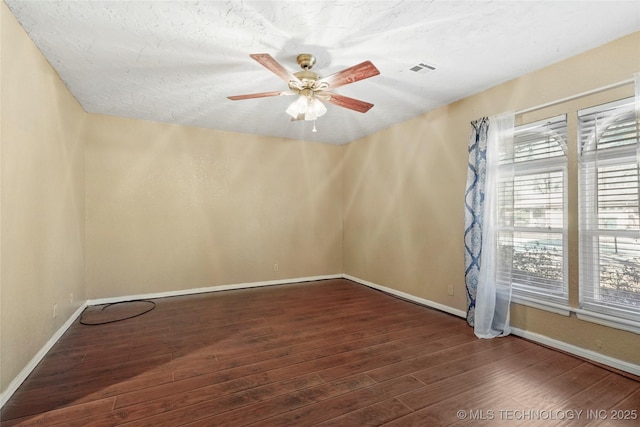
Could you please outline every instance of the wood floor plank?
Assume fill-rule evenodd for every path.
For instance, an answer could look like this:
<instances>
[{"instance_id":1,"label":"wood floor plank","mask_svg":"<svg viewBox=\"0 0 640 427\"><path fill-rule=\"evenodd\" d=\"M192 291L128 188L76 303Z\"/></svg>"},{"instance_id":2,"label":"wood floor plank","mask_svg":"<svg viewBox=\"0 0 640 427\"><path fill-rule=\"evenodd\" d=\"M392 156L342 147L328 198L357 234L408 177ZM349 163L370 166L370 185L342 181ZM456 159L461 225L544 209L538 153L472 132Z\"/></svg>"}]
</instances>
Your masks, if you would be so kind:
<instances>
[{"instance_id":1,"label":"wood floor plank","mask_svg":"<svg viewBox=\"0 0 640 427\"><path fill-rule=\"evenodd\" d=\"M119 409L152 401L169 400L174 396L207 389L223 394L231 393L273 383L273 381L266 372L261 372L256 374L230 379L226 381L210 381L203 378L197 378L199 381L192 379L159 385L142 390L138 390L118 395L113 409Z\"/></svg>"},{"instance_id":2,"label":"wood floor plank","mask_svg":"<svg viewBox=\"0 0 640 427\"><path fill-rule=\"evenodd\" d=\"M516 377L516 372L526 366L526 361L521 364L517 358L507 359L486 365L479 366L460 374L440 381L429 386L401 396L400 400L415 411L451 397L456 396L470 389L484 389L488 383L498 380L503 376L510 376L522 383L526 382L529 377ZM538 372L547 379L580 365L581 361L558 353L554 358L540 362L535 362L536 356L526 355L532 358L530 367L523 369L528 370L534 375ZM556 368L552 371L543 372L548 368L549 364Z\"/></svg>"},{"instance_id":3,"label":"wood floor plank","mask_svg":"<svg viewBox=\"0 0 640 427\"><path fill-rule=\"evenodd\" d=\"M607 427L624 426L635 426L637 427L640 422L640 387L634 392L632 393L608 410L602 409L593 415L589 423L585 425L590 427L601 426Z\"/></svg>"},{"instance_id":4,"label":"wood floor plank","mask_svg":"<svg viewBox=\"0 0 640 427\"><path fill-rule=\"evenodd\" d=\"M215 366L209 365L205 365L198 367L190 367L187 369L174 369L174 377L176 381L196 377L200 377L204 375L213 375L214 377L220 375L224 378L236 375L246 375L282 367L295 366L303 360L296 354L290 355L286 354L280 357L270 358L258 361L254 363L240 365L226 369L219 369Z\"/></svg>"},{"instance_id":5,"label":"wood floor plank","mask_svg":"<svg viewBox=\"0 0 640 427\"><path fill-rule=\"evenodd\" d=\"M213 413L226 412L236 408L243 407L255 402L264 400L296 390L307 388L323 382L316 374L310 374L306 376L285 381L275 382L271 381L263 385L251 386L244 383L224 384L205 387L173 394L111 411L102 417L93 416L88 422L106 425L155 426L162 425L177 425L204 417Z\"/></svg>"},{"instance_id":6,"label":"wood floor plank","mask_svg":"<svg viewBox=\"0 0 640 427\"><path fill-rule=\"evenodd\" d=\"M608 375L608 371L586 362L584 362L575 368L561 374L550 380L545 382L538 387L531 387L519 393L512 395L513 399L522 405L532 406L538 409L547 409L562 408L565 401L569 399L583 390L591 387Z\"/></svg>"},{"instance_id":7,"label":"wood floor plank","mask_svg":"<svg viewBox=\"0 0 640 427\"><path fill-rule=\"evenodd\" d=\"M371 386L376 383L365 375L360 374L354 376L296 391L260 401L235 410L204 418L189 424L191 426L234 426L250 424L258 422L262 425L264 419L281 414L298 408L316 404L329 399L342 396L349 392Z\"/></svg>"},{"instance_id":8,"label":"wood floor plank","mask_svg":"<svg viewBox=\"0 0 640 427\"><path fill-rule=\"evenodd\" d=\"M527 387L522 378L508 372L508 371L495 371L491 374L483 373L483 380L479 384L473 381L466 387L458 388L454 394L448 389L440 389L450 391L441 396L419 403L414 400L412 409L420 407L410 414L390 422L389 426L422 425L446 426L462 422L475 426L485 422L492 423L500 419L500 410L522 407L510 397L511 393ZM464 420L461 420L460 411L464 411ZM406 404L404 396L398 398ZM464 380L469 380L466 375Z\"/></svg>"},{"instance_id":9,"label":"wood floor plank","mask_svg":"<svg viewBox=\"0 0 640 427\"><path fill-rule=\"evenodd\" d=\"M155 309L141 316L119 322L93 326L73 324L0 411L0 426L91 426L148 425L173 427L179 425L206 426L359 425L501 425L546 425L532 419L498 420L500 408L530 410L597 407L602 410L631 410L640 406L640 382L553 350L513 336L490 340L478 340L464 320L414 304L344 279L329 280L156 299ZM109 313L127 312L131 307L114 305L97 314L107 319ZM627 425L622 420L600 419L598 425ZM465 409L474 419L459 419L456 410ZM563 420L557 425L574 426L576 420ZM482 418L491 409L495 419Z\"/></svg>"},{"instance_id":10,"label":"wood floor plank","mask_svg":"<svg viewBox=\"0 0 640 427\"><path fill-rule=\"evenodd\" d=\"M403 352L406 348L402 343L392 342L367 347L347 352L342 352L321 358L303 362L295 366L290 366L272 370L270 373L274 378L282 379L290 377L309 370L316 372L321 371L323 376L324 372L331 369L336 366L344 366L351 363L354 360L362 361L377 357L383 357L387 354L394 354L399 352ZM350 374L362 371L348 371L346 375L339 375L324 379L328 381L342 377L352 375Z\"/></svg>"},{"instance_id":11,"label":"wood floor plank","mask_svg":"<svg viewBox=\"0 0 640 427\"><path fill-rule=\"evenodd\" d=\"M513 369L522 369L555 356L555 352L519 339L505 341L503 345L490 348L489 350L470 354L467 358L455 359L441 365L434 365L411 374L426 384L433 384L439 381L448 380L455 382L465 374L473 375L476 369L487 369L502 368L506 370ZM370 373L372 378L377 378L378 370ZM528 350L523 352L523 347Z\"/></svg>"},{"instance_id":12,"label":"wood floor plank","mask_svg":"<svg viewBox=\"0 0 640 427\"><path fill-rule=\"evenodd\" d=\"M497 341L488 343L481 341L475 340L430 353L422 354L417 357L403 361L398 363L388 364L382 367L370 371L369 374L373 379L380 382L401 375L412 374L419 371L437 366L450 361L468 357L468 355L476 353L490 348L494 345L500 345Z\"/></svg>"},{"instance_id":13,"label":"wood floor plank","mask_svg":"<svg viewBox=\"0 0 640 427\"><path fill-rule=\"evenodd\" d=\"M462 333L437 340L429 341L420 346L412 347L384 354L373 354L367 357L349 360L347 363L325 369L320 371L320 375L326 380L330 380L346 376L355 372L366 372L386 365L399 363L406 360L415 358L423 355L437 352L459 344L468 343L469 337L466 333Z\"/></svg>"},{"instance_id":14,"label":"wood floor plank","mask_svg":"<svg viewBox=\"0 0 640 427\"><path fill-rule=\"evenodd\" d=\"M112 409L115 398L106 398L72 406L44 411L37 414L23 417L13 418L9 418L1 417L1 424L3 427L24 426L47 426L64 425L72 422L77 419L85 419L93 414L100 413L104 413Z\"/></svg>"},{"instance_id":15,"label":"wood floor plank","mask_svg":"<svg viewBox=\"0 0 640 427\"><path fill-rule=\"evenodd\" d=\"M113 383L108 383L101 387L94 384L90 389L86 384L76 385L66 382L62 386L31 390L18 395L10 409L6 410L6 417L22 417L47 411L53 408L59 408L86 403L111 397L117 397L163 384L168 385L172 384L173 378L170 372L160 372L155 375L147 375L125 381L121 381Z\"/></svg>"},{"instance_id":16,"label":"wood floor plank","mask_svg":"<svg viewBox=\"0 0 640 427\"><path fill-rule=\"evenodd\" d=\"M317 426L325 427L362 426L379 426L410 413L410 409L396 398L391 398L364 408L350 412L345 415L337 417L321 423Z\"/></svg>"},{"instance_id":17,"label":"wood floor plank","mask_svg":"<svg viewBox=\"0 0 640 427\"><path fill-rule=\"evenodd\" d=\"M422 408L402 418L393 421L390 425L448 425L454 424L463 425L470 422L474 425L492 425L498 422L506 422L517 425L533 418L543 410L543 416L548 413L539 398L529 402L522 399L516 399L512 396L526 397L531 396L535 398L543 395L552 399L557 404L556 393L561 396L575 388L571 384L565 392L560 385L564 380L577 378L581 374L587 373L590 368L600 369L568 356L560 354L558 356L518 371L511 368L490 371L483 368L481 374L483 378L481 387L469 378L469 372L464 375L470 386L468 389L449 390L440 388L441 394L437 397L431 397ZM552 372L544 372L539 369L551 363L557 368ZM409 402L411 408L416 408L415 395L414 400ZM529 375L538 372L536 381ZM465 418L460 420L459 411L463 411ZM399 400L407 403L402 395ZM551 409L562 409L558 405ZM508 366L503 360L502 367Z\"/></svg>"},{"instance_id":18,"label":"wood floor plank","mask_svg":"<svg viewBox=\"0 0 640 427\"><path fill-rule=\"evenodd\" d=\"M418 388L425 385L411 376L405 376L340 395L330 399L317 402L312 405L307 405L264 420L250 424L263 427L297 426L301 427L315 425L333 418L338 417Z\"/></svg>"},{"instance_id":19,"label":"wood floor plank","mask_svg":"<svg viewBox=\"0 0 640 427\"><path fill-rule=\"evenodd\" d=\"M585 425L596 418L600 418L603 413L609 415L613 406L623 401L637 388L637 382L631 379L609 372L608 371L603 379L575 394L566 400L555 406L546 405L546 409L550 411L559 411L558 415L565 419L559 419L554 422L554 426L558 427L577 426ZM548 425L548 421L544 420L531 420L523 423L522 426L543 426ZM638 414L638 422L640 422L640 414Z\"/></svg>"},{"instance_id":20,"label":"wood floor plank","mask_svg":"<svg viewBox=\"0 0 640 427\"><path fill-rule=\"evenodd\" d=\"M426 356L431 358L429 366L420 370L414 370L413 360L408 361L411 367L411 374L426 384L432 383L459 375L471 370L512 357L527 354L526 351L536 351L539 347L520 339L498 340L495 345L488 346L482 341L477 341L463 345L467 349L474 348L473 344L479 343L480 347L474 349L477 351L470 351L459 358L455 358L457 347L451 349L455 356L445 360L441 357L441 353L447 354L447 350ZM382 381L393 377L396 365L387 365L367 373L376 381ZM416 368L418 369L423 365L422 361L417 361L421 364ZM556 353L548 351L549 357Z\"/></svg>"}]
</instances>

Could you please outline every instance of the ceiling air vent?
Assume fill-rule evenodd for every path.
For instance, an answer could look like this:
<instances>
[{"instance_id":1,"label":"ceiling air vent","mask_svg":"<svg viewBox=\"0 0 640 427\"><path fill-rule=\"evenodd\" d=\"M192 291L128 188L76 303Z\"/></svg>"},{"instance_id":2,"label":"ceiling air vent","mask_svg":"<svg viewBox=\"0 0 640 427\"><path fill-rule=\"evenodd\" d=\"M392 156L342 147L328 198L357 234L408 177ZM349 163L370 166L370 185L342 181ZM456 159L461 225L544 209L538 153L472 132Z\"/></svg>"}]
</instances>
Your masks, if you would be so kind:
<instances>
[{"instance_id":1,"label":"ceiling air vent","mask_svg":"<svg viewBox=\"0 0 640 427\"><path fill-rule=\"evenodd\" d=\"M410 68L410 70L415 72L424 74L432 71L435 70L435 66L431 65L422 62Z\"/></svg>"}]
</instances>

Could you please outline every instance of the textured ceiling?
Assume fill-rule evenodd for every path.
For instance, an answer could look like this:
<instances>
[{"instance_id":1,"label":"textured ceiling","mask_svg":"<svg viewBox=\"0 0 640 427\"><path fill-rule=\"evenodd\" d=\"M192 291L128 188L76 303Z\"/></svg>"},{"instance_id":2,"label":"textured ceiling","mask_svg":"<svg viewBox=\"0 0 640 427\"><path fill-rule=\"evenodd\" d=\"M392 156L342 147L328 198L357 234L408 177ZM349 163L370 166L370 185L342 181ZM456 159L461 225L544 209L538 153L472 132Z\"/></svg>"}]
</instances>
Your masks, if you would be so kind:
<instances>
[{"instance_id":1,"label":"textured ceiling","mask_svg":"<svg viewBox=\"0 0 640 427\"><path fill-rule=\"evenodd\" d=\"M495 85L572 56L640 29L640 1L170 1L44 1L4 0L7 5L86 111L208 128L337 144L347 143ZM293 98L278 97L231 101L226 96L287 89L286 83L249 57L250 53L268 53L293 73L299 71L295 56L310 52L318 58L314 71L324 76L370 59L382 74L339 88L334 92L376 104L366 115L329 104L327 114L317 120L318 133L311 133L312 122L291 121L285 110ZM422 61L437 68L429 73L415 73L409 69Z\"/></svg>"}]
</instances>

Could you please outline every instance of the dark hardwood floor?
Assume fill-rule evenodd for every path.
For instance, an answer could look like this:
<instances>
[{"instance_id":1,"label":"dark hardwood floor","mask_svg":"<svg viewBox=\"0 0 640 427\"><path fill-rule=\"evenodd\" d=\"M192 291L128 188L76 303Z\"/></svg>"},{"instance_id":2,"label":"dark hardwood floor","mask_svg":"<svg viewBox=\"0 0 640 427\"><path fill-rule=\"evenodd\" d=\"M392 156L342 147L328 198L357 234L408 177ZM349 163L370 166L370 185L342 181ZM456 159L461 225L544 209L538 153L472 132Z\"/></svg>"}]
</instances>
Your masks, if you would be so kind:
<instances>
[{"instance_id":1,"label":"dark hardwood floor","mask_svg":"<svg viewBox=\"0 0 640 427\"><path fill-rule=\"evenodd\" d=\"M31 425L102 426L118 425L143 426L303 426L307 425L338 426L388 425L392 426L493 425L639 425L640 382L576 358L513 336L491 340L478 340L462 319L392 297L356 283L342 279L168 298L155 300L157 307L144 315L120 322L86 327L76 321L2 409L1 426ZM103 310L96 306L84 315L93 322L128 315L145 307L141 305L115 305Z\"/></svg>"}]
</instances>

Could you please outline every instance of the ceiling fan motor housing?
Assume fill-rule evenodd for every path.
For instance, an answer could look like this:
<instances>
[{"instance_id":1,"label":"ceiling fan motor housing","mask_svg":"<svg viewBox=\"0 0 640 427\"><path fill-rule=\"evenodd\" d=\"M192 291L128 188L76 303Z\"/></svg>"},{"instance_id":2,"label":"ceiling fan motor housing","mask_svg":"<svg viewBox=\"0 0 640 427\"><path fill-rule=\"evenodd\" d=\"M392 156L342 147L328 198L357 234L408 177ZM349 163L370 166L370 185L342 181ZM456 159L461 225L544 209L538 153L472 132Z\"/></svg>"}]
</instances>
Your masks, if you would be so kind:
<instances>
[{"instance_id":1,"label":"ceiling fan motor housing","mask_svg":"<svg viewBox=\"0 0 640 427\"><path fill-rule=\"evenodd\" d=\"M316 60L314 56L310 54L301 54L297 56L297 62L303 70L293 74L302 82L302 89L311 89L315 83L319 78L318 74L310 70L316 62ZM292 86L290 81L289 87L294 90L300 90L299 85Z\"/></svg>"},{"instance_id":2,"label":"ceiling fan motor housing","mask_svg":"<svg viewBox=\"0 0 640 427\"><path fill-rule=\"evenodd\" d=\"M319 77L317 73L308 70L304 70L293 74L298 78L298 79L304 83L310 83L310 84L316 81Z\"/></svg>"},{"instance_id":3,"label":"ceiling fan motor housing","mask_svg":"<svg viewBox=\"0 0 640 427\"><path fill-rule=\"evenodd\" d=\"M297 56L297 62L301 67L304 70L310 70L316 62L316 58L311 54L301 54Z\"/></svg>"}]
</instances>

